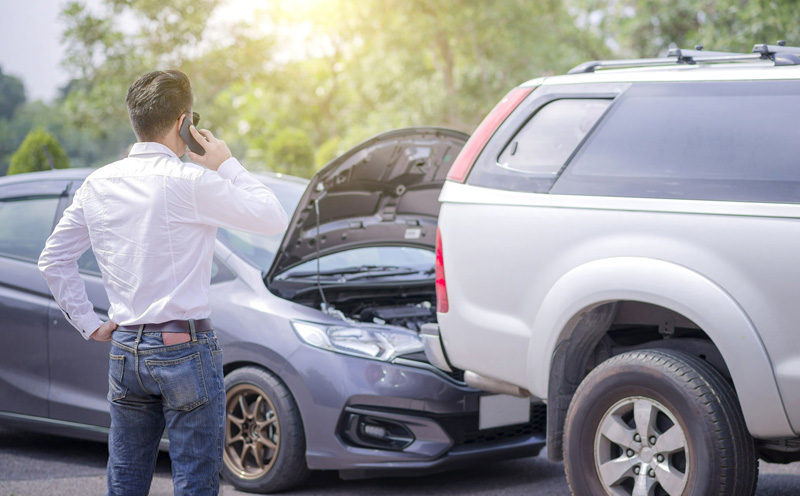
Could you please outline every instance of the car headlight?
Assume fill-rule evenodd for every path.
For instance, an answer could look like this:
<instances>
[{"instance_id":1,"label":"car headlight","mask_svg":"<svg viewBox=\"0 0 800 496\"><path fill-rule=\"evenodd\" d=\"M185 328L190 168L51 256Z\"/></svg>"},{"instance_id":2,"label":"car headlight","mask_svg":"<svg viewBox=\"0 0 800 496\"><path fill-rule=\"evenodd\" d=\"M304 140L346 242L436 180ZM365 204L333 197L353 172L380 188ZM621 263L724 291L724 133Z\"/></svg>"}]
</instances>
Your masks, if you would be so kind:
<instances>
[{"instance_id":1,"label":"car headlight","mask_svg":"<svg viewBox=\"0 0 800 496\"><path fill-rule=\"evenodd\" d=\"M361 326L329 326L293 320L292 324L297 334L306 344L331 351L368 358L384 361L390 361L396 356L409 353L420 352L424 350L422 342L417 333L401 328L380 327L367 325Z\"/></svg>"}]
</instances>

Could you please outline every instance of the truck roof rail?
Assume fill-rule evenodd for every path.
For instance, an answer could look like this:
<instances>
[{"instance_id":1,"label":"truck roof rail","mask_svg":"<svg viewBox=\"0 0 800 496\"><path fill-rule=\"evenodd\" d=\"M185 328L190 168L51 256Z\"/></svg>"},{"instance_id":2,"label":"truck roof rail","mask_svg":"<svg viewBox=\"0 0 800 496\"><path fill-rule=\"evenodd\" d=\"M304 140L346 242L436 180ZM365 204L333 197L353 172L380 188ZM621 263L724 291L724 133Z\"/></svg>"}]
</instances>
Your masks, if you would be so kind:
<instances>
[{"instance_id":1,"label":"truck roof rail","mask_svg":"<svg viewBox=\"0 0 800 496\"><path fill-rule=\"evenodd\" d=\"M776 45L756 44L751 53L743 53L708 51L703 51L703 46L698 45L693 49L670 48L666 57L616 60L600 60L585 62L571 69L568 74L590 73L600 69L613 69L686 64L690 65L763 60L772 60L775 66L792 65L800 65L800 47L791 47L785 46L785 42L779 41Z\"/></svg>"}]
</instances>

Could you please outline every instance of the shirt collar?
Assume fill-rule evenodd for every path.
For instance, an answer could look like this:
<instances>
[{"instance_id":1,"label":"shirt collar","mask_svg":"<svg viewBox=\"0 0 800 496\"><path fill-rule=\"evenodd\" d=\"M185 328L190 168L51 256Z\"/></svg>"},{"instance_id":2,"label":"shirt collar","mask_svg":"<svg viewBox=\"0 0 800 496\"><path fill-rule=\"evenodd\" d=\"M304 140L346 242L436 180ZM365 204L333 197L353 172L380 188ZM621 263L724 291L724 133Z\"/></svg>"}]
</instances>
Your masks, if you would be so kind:
<instances>
[{"instance_id":1,"label":"shirt collar","mask_svg":"<svg viewBox=\"0 0 800 496\"><path fill-rule=\"evenodd\" d=\"M128 155L128 157L157 154L166 155L174 158L180 161L180 158L169 148L161 143L153 142L137 142L132 147Z\"/></svg>"}]
</instances>

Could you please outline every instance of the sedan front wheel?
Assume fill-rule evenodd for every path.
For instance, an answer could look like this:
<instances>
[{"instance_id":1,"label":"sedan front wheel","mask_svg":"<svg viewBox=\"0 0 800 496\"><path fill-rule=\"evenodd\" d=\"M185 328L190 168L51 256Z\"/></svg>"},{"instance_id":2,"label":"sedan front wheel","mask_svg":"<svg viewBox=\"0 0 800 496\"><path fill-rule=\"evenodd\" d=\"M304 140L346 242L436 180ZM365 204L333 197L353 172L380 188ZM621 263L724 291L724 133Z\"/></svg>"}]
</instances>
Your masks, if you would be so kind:
<instances>
[{"instance_id":1,"label":"sedan front wheel","mask_svg":"<svg viewBox=\"0 0 800 496\"><path fill-rule=\"evenodd\" d=\"M261 493L275 492L289 488L302 482L309 474L305 459L305 438L299 411L290 393L280 380L265 370L254 367L245 367L231 372L226 378L226 431L223 458L223 476L237 488L245 491Z\"/></svg>"}]
</instances>

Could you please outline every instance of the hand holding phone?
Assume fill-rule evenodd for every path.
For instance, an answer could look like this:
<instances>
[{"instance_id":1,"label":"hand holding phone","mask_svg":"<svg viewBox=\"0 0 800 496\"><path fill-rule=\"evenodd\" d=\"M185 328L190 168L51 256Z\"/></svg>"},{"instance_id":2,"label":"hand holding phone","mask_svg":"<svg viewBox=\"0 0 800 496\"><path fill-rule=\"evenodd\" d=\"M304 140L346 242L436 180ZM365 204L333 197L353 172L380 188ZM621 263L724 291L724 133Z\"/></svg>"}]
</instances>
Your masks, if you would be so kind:
<instances>
[{"instance_id":1,"label":"hand holding phone","mask_svg":"<svg viewBox=\"0 0 800 496\"><path fill-rule=\"evenodd\" d=\"M179 134L188 146L189 150L201 156L205 154L205 149L193 136L190 131L190 127L193 123L193 117L186 116L182 122ZM193 113L193 116L198 114ZM199 121L199 114L197 118Z\"/></svg>"},{"instance_id":2,"label":"hand holding phone","mask_svg":"<svg viewBox=\"0 0 800 496\"><path fill-rule=\"evenodd\" d=\"M190 134L197 142L201 143L206 153L202 155L193 152L191 148L188 154L191 161L203 166L214 171L218 170L222 163L229 159L232 155L226 143L222 140L218 139L207 129L199 130L193 125L189 127Z\"/></svg>"}]
</instances>

